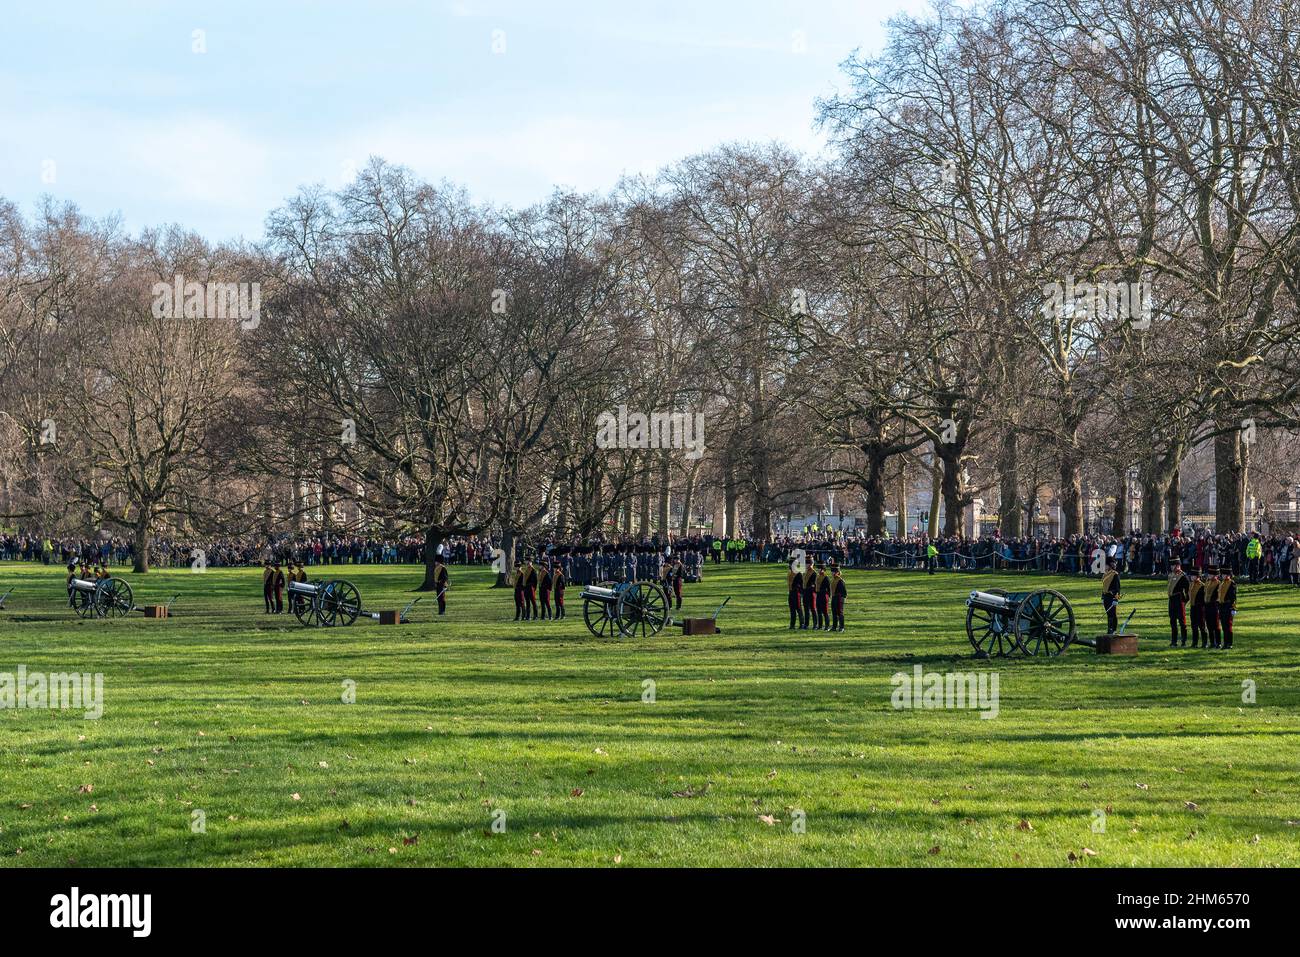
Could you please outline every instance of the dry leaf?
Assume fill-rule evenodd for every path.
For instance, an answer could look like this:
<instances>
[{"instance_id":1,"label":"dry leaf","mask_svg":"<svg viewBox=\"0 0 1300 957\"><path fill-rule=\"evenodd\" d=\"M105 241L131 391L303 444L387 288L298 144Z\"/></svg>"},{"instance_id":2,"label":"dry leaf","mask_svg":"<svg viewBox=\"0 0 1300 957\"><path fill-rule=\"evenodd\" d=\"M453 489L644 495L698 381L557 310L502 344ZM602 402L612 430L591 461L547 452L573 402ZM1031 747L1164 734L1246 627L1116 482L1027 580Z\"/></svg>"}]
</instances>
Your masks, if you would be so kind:
<instances>
[{"instance_id":1,"label":"dry leaf","mask_svg":"<svg viewBox=\"0 0 1300 957\"><path fill-rule=\"evenodd\" d=\"M1021 819L1016 826L1016 830L1027 831L1033 831L1034 829L1032 823L1025 819Z\"/></svg>"},{"instance_id":2,"label":"dry leaf","mask_svg":"<svg viewBox=\"0 0 1300 957\"><path fill-rule=\"evenodd\" d=\"M940 847L941 846L937 845L929 849L928 854L936 856L940 853Z\"/></svg>"},{"instance_id":3,"label":"dry leaf","mask_svg":"<svg viewBox=\"0 0 1300 957\"><path fill-rule=\"evenodd\" d=\"M300 801L301 797L299 793L296 792L291 795L291 799L294 801Z\"/></svg>"},{"instance_id":4,"label":"dry leaf","mask_svg":"<svg viewBox=\"0 0 1300 957\"><path fill-rule=\"evenodd\" d=\"M775 816L770 815L759 815L757 820L769 826L774 826L776 822Z\"/></svg>"}]
</instances>

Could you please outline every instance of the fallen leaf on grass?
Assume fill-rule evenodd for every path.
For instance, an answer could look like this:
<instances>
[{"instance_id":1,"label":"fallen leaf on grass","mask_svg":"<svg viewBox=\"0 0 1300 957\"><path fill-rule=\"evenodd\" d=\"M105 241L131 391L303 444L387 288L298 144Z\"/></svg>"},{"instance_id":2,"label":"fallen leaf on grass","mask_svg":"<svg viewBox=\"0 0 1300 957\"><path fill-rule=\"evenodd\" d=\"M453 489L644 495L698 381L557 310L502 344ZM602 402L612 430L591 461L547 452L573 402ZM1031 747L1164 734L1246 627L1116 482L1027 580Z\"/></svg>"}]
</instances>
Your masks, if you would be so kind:
<instances>
[{"instance_id":1,"label":"fallen leaf on grass","mask_svg":"<svg viewBox=\"0 0 1300 957\"><path fill-rule=\"evenodd\" d=\"M1144 790L1149 790L1149 785L1142 783L1136 783L1136 788Z\"/></svg>"},{"instance_id":2,"label":"fallen leaf on grass","mask_svg":"<svg viewBox=\"0 0 1300 957\"><path fill-rule=\"evenodd\" d=\"M575 798L580 797L586 792L581 788L575 788L570 792L570 796Z\"/></svg>"},{"instance_id":3,"label":"fallen leaf on grass","mask_svg":"<svg viewBox=\"0 0 1300 957\"><path fill-rule=\"evenodd\" d=\"M1196 811L1199 810L1199 806L1194 802L1190 801L1186 801L1184 804L1185 808L1192 811Z\"/></svg>"},{"instance_id":4,"label":"fallen leaf on grass","mask_svg":"<svg viewBox=\"0 0 1300 957\"><path fill-rule=\"evenodd\" d=\"M770 815L759 815L757 820L769 826L774 826L776 822L775 816Z\"/></svg>"},{"instance_id":5,"label":"fallen leaf on grass","mask_svg":"<svg viewBox=\"0 0 1300 957\"><path fill-rule=\"evenodd\" d=\"M1032 823L1025 819L1021 819L1016 826L1016 830L1027 831L1033 831L1034 829Z\"/></svg>"},{"instance_id":6,"label":"fallen leaf on grass","mask_svg":"<svg viewBox=\"0 0 1300 957\"><path fill-rule=\"evenodd\" d=\"M940 852L940 845L936 845L928 850L928 855L937 856Z\"/></svg>"},{"instance_id":7,"label":"fallen leaf on grass","mask_svg":"<svg viewBox=\"0 0 1300 957\"><path fill-rule=\"evenodd\" d=\"M403 846L409 846L417 844L419 839L419 835L417 834L407 838L403 838Z\"/></svg>"},{"instance_id":8,"label":"fallen leaf on grass","mask_svg":"<svg viewBox=\"0 0 1300 957\"><path fill-rule=\"evenodd\" d=\"M296 792L291 795L291 799L294 801L301 801L301 795Z\"/></svg>"},{"instance_id":9,"label":"fallen leaf on grass","mask_svg":"<svg viewBox=\"0 0 1300 957\"><path fill-rule=\"evenodd\" d=\"M78 793L89 793L93 792L93 785L89 784L81 784L78 789Z\"/></svg>"}]
</instances>

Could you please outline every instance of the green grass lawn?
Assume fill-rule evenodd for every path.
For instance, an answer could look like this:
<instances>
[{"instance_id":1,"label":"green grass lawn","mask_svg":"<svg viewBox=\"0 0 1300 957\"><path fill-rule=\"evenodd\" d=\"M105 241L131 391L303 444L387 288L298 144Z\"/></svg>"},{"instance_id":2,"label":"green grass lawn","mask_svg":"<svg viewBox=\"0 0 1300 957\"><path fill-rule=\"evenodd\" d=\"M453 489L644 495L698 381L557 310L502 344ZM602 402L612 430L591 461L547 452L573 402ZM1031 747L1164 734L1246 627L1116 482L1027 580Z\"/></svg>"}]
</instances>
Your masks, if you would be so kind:
<instances>
[{"instance_id":1,"label":"green grass lawn","mask_svg":"<svg viewBox=\"0 0 1300 957\"><path fill-rule=\"evenodd\" d=\"M1147 636L1138 659L1101 657L1080 646L1053 660L972 660L964 631L964 597L971 588L1042 583L1069 595L1087 635L1103 623L1094 580L849 571L848 632L788 632L782 566L722 566L688 589L684 613L706 615L729 594L722 636L686 638L675 628L638 643L592 639L583 625L575 587L568 621L515 624L511 594L490 588L489 571L454 569L450 614L435 621L426 600L409 626L313 630L261 613L260 570L159 571L129 578L140 604L183 592L171 620L78 621L66 610L61 568L0 564L0 591L18 586L0 617L0 672L103 672L104 716L87 721L80 711L0 709L0 862L13 866L222 865L872 865L945 866L1300 865L1299 589L1243 586L1234 651L1169 650L1162 582L1127 581L1125 608L1138 608L1131 629ZM970 710L895 710L890 676L917 664L929 671L997 671L1001 710L991 721ZM419 577L415 567L338 569L359 585L368 608L401 608ZM1257 703L1241 700L1245 680L1256 683ZM343 703L344 681L355 681L355 703ZM642 701L645 680L655 682L655 701ZM206 816L206 832L192 830L195 810ZM803 834L791 828L797 810L806 816ZM1093 830L1098 810L1106 812L1104 834Z\"/></svg>"}]
</instances>

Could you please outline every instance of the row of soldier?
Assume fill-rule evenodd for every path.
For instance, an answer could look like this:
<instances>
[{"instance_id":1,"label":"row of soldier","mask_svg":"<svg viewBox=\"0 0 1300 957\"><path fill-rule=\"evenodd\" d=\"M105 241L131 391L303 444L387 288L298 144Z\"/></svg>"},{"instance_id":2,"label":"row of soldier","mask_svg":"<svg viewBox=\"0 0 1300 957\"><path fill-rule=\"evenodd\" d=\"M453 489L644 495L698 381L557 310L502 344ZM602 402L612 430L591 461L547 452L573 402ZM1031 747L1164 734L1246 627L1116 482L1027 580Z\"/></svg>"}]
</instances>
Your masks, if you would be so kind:
<instances>
[{"instance_id":1,"label":"row of soldier","mask_svg":"<svg viewBox=\"0 0 1300 957\"><path fill-rule=\"evenodd\" d=\"M1237 586L1230 566L1210 567L1203 573L1201 567L1195 567L1190 577L1183 571L1181 561L1173 559L1167 585L1168 611L1171 633L1171 647L1186 647L1188 638L1188 611L1190 607L1192 646L1213 649L1232 649L1235 618L1237 613ZM1113 634L1118 630L1118 608L1121 598L1120 576L1114 558L1109 558L1102 582L1102 604L1107 617L1108 631Z\"/></svg>"},{"instance_id":2,"label":"row of soldier","mask_svg":"<svg viewBox=\"0 0 1300 957\"><path fill-rule=\"evenodd\" d=\"M828 565L820 562L813 564L797 559L790 563L787 578L788 601L790 614L789 630L809 630L811 621L811 630L845 631L844 607L847 595L847 590L839 565L833 562Z\"/></svg>"}]
</instances>

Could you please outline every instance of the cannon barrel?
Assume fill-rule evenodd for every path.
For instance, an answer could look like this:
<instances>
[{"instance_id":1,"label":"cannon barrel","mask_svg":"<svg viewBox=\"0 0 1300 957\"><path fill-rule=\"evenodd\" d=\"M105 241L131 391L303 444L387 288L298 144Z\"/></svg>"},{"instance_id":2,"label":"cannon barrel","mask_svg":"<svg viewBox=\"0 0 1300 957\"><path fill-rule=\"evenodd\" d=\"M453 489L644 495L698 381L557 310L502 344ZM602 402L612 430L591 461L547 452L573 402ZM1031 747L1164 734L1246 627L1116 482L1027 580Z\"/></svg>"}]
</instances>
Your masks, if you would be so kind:
<instances>
[{"instance_id":1,"label":"cannon barrel","mask_svg":"<svg viewBox=\"0 0 1300 957\"><path fill-rule=\"evenodd\" d=\"M616 598L617 594L615 589L596 585L590 585L585 588L581 594L581 598L589 598L606 602L613 602Z\"/></svg>"},{"instance_id":2,"label":"cannon barrel","mask_svg":"<svg viewBox=\"0 0 1300 957\"><path fill-rule=\"evenodd\" d=\"M96 581L73 578L70 587L74 590L84 592L95 592L98 582Z\"/></svg>"},{"instance_id":3,"label":"cannon barrel","mask_svg":"<svg viewBox=\"0 0 1300 957\"><path fill-rule=\"evenodd\" d=\"M990 610L1014 610L1018 602L1012 601L1005 596L978 590L974 590L970 594L967 601L968 606L973 605Z\"/></svg>"},{"instance_id":4,"label":"cannon barrel","mask_svg":"<svg viewBox=\"0 0 1300 957\"><path fill-rule=\"evenodd\" d=\"M318 589L316 585L305 582L289 581L287 591L291 594L315 595Z\"/></svg>"}]
</instances>

